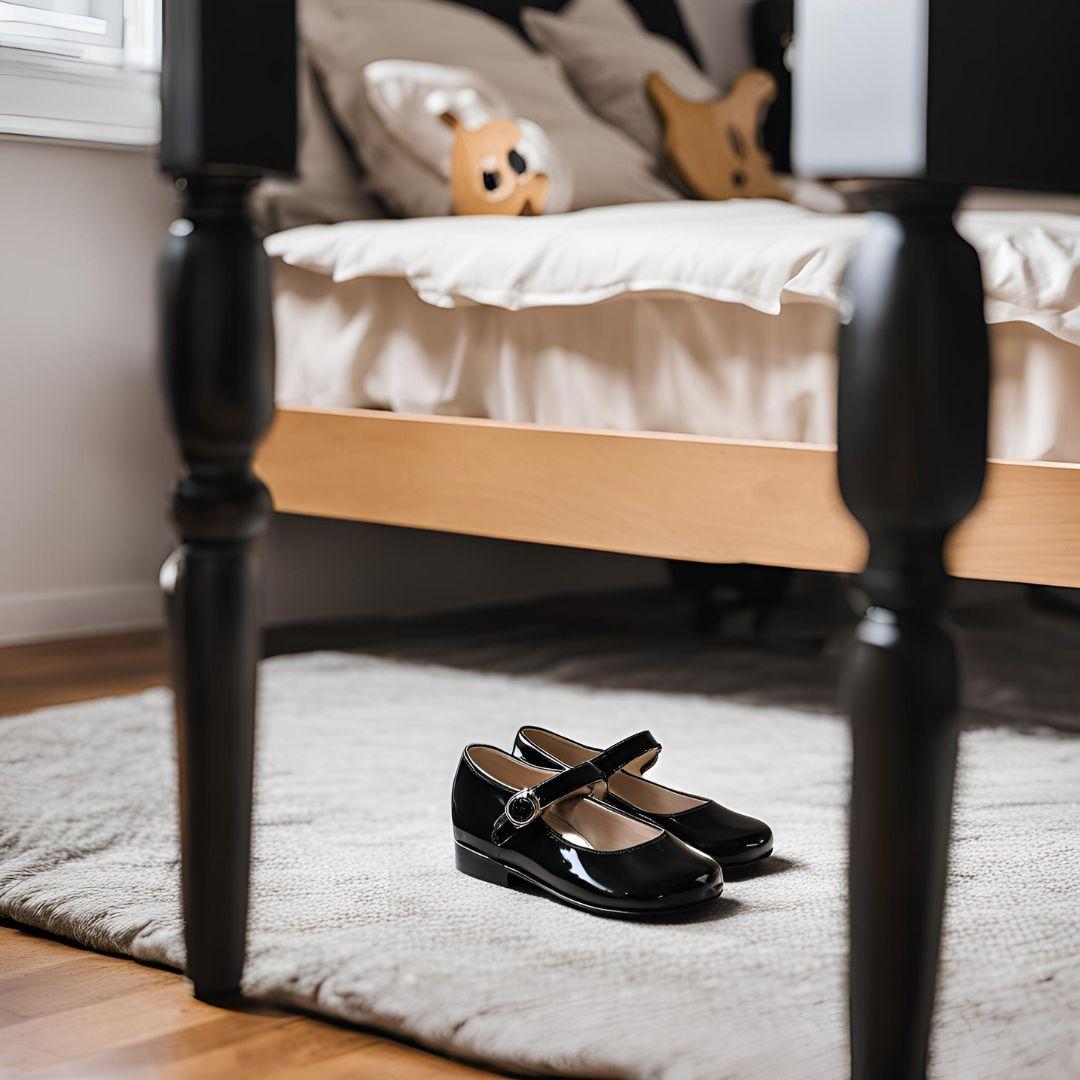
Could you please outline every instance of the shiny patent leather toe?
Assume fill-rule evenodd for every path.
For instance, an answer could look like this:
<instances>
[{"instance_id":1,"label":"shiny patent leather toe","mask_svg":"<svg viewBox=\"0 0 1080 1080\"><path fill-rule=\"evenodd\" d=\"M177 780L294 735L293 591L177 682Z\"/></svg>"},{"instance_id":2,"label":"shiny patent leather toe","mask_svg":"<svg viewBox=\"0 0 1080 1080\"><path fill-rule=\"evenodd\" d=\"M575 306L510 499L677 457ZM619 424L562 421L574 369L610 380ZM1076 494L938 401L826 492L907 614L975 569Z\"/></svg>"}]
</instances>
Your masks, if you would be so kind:
<instances>
[{"instance_id":1,"label":"shiny patent leather toe","mask_svg":"<svg viewBox=\"0 0 1080 1080\"><path fill-rule=\"evenodd\" d=\"M723 886L722 872L714 860L663 830L594 797L602 793L606 783L597 767L587 762L566 770L535 767L492 746L474 745L465 748L454 780L452 806L457 868L474 877L505 886L525 882L553 898L591 913L628 917L643 917L694 912L720 896Z\"/></svg>"},{"instance_id":2,"label":"shiny patent leather toe","mask_svg":"<svg viewBox=\"0 0 1080 1080\"><path fill-rule=\"evenodd\" d=\"M773 833L764 822L729 809L712 800L667 788L641 776L656 763L661 747L648 731L636 733L604 750L584 744L540 727L526 726L519 730L513 748L514 756L541 768L572 768L593 764L607 783L604 799L608 804L652 823L714 859L725 869L745 866L768 857L773 852Z\"/></svg>"}]
</instances>

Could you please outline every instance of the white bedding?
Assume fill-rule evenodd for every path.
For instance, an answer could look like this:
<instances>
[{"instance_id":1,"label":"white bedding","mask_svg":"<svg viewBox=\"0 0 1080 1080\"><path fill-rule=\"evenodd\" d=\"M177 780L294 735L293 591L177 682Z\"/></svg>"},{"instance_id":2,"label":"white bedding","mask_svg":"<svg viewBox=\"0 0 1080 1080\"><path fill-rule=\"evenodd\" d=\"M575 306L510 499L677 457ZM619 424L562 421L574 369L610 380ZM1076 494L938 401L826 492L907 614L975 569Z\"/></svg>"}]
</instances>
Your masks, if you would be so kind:
<instances>
[{"instance_id":1,"label":"white bedding","mask_svg":"<svg viewBox=\"0 0 1080 1080\"><path fill-rule=\"evenodd\" d=\"M284 404L378 408L425 414L459 415L582 427L683 432L737 438L830 443L835 438L835 351L843 267L864 226L861 217L813 213L784 203L744 202L720 204L686 203L620 207L535 219L439 219L314 226L276 235L266 245L277 260L275 314L278 336L278 400ZM961 215L960 228L982 256L994 368L990 448L994 457L1080 461L1080 216L1032 211L974 211Z\"/></svg>"},{"instance_id":2,"label":"white bedding","mask_svg":"<svg viewBox=\"0 0 1080 1080\"><path fill-rule=\"evenodd\" d=\"M830 443L835 439L836 312L821 304L790 304L776 317L741 306L689 297L626 296L590 307L537 308L516 312L475 304L445 311L423 303L403 280L364 277L343 283L277 263L275 309L278 344L278 399L281 404L376 408L405 413L468 416L573 427L665 431L771 441ZM989 446L994 457L1080 461L1080 350L1028 323L991 326L990 336L994 370Z\"/></svg>"},{"instance_id":3,"label":"white bedding","mask_svg":"<svg viewBox=\"0 0 1080 1080\"><path fill-rule=\"evenodd\" d=\"M741 305L775 315L785 303L816 302L842 309L841 277L850 252L865 228L864 216L817 213L792 204L766 200L733 200L719 203L685 201L599 208L566 215L530 218L475 217L353 222L295 229L267 238L267 251L292 265L328 275L338 282L371 277L403 277L423 301L443 309L473 303L509 309L595 304L622 294L675 293ZM983 262L988 323L1026 321L1074 345L1080 345L1080 216L1039 211L966 211L957 218L960 231L977 249Z\"/></svg>"}]
</instances>

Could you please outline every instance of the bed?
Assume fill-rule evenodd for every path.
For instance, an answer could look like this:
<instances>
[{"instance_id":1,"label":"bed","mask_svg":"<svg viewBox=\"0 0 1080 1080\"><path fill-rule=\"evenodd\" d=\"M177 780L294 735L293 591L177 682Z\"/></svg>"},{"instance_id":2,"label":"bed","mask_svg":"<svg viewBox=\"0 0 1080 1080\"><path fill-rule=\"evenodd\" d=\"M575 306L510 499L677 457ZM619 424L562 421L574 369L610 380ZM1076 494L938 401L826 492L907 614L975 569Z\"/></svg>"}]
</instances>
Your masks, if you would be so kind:
<instances>
[{"instance_id":1,"label":"bed","mask_svg":"<svg viewBox=\"0 0 1080 1080\"><path fill-rule=\"evenodd\" d=\"M842 507L835 480L837 332L846 311L840 277L865 224L860 214L827 214L765 199L722 203L678 202L580 211L569 230L560 219L438 219L307 226L272 235L265 243L274 265L278 420L257 462L281 510L710 562L743 562L825 570L857 570L865 556L861 534ZM1075 496L1080 458L1080 332L1072 294L1080 267L1080 220L1067 200L1020 203L982 194L960 215L960 229L981 254L994 375L990 412L991 485L976 517L955 537L949 569L960 576L1067 585L1080 584ZM523 515L523 508L550 499L553 486L565 507L559 526ZM780 469L804 498L790 505L774 496ZM474 449L487 431L500 448L490 459ZM595 479L579 467L581 446L598 460ZM637 477L638 491L609 481L619 474ZM483 458L485 479L463 490ZM427 452L419 462L410 451L422 436ZM706 496L723 489L723 508ZM515 494L501 503L487 489ZM450 422L459 417L498 425Z\"/></svg>"},{"instance_id":2,"label":"bed","mask_svg":"<svg viewBox=\"0 0 1080 1080\"><path fill-rule=\"evenodd\" d=\"M551 292L490 294L491 282L467 273L509 247L499 242L453 268L424 262L423 237L468 223L388 222L284 234L271 239L272 268L251 226L247 195L260 176L290 171L296 150L296 13L288 0L264 3L256 49L245 5L217 0L166 0L162 165L182 190L185 209L166 246L163 308L166 391L185 466L173 498L181 545L162 571L168 606L180 749L182 856L188 971L199 998L225 1002L237 993L244 960L259 622L255 546L272 509L691 560L859 571L870 605L853 642L842 694L853 732L850 886L852 1071L859 1079L925 1076L941 922L957 735L958 668L944 616L948 569L954 575L1080 586L1080 484L1076 422L1068 407L1076 377L1075 225L1056 218L1016 234L971 214L960 230L1006 230L980 259L953 226L962 187L983 183L1075 192L1080 168L1057 102L1068 101L1076 11L1058 9L1056 33L1005 4L930 4L931 37L919 37L919 18L898 24L874 5L806 2L801 9L797 133L811 172L872 179L852 193L854 214L803 222L799 208L669 206L648 211L666 249L675 235L697 237L705 249L660 276L651 256L576 304L552 303ZM709 240L726 212L757 235L775 227L780 260L722 263L735 249ZM536 259L558 283L575 261L544 233L559 222L517 222L512 255L537 239ZM1063 266L1057 295L1031 295L1023 238L1039 234L1035 256ZM774 26L772 54L780 58L790 37L790 8L769 2L754 28ZM674 6L640 2L638 10L675 41L686 34ZM274 409L272 278L276 273L282 408ZM634 206L571 216L572 231L638 213ZM1038 78L1003 83L1000 65L1038 56ZM732 409L706 390L721 382L754 407ZM481 372L463 370L462 357L494 339ZM468 3L516 21L520 4ZM581 319L586 310L600 346L582 346ZM685 275L709 259L702 292ZM644 353L666 347L664 375ZM989 422L991 346L998 364ZM894 48L898 25L913 47ZM665 215L687 215L682 234ZM889 10L919 13L916 0Z\"/></svg>"}]
</instances>

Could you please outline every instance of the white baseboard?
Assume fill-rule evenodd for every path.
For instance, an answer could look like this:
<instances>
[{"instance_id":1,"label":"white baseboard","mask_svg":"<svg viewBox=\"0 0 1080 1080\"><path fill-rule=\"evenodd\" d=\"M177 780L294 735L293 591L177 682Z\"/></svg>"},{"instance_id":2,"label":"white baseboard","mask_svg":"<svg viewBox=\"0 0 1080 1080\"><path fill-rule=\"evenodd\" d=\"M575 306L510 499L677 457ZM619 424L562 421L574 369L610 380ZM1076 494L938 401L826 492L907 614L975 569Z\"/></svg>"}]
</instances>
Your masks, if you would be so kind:
<instances>
[{"instance_id":1,"label":"white baseboard","mask_svg":"<svg viewBox=\"0 0 1080 1080\"><path fill-rule=\"evenodd\" d=\"M13 644L157 627L163 622L163 602L158 584L146 583L21 593L0 593L0 644Z\"/></svg>"}]
</instances>

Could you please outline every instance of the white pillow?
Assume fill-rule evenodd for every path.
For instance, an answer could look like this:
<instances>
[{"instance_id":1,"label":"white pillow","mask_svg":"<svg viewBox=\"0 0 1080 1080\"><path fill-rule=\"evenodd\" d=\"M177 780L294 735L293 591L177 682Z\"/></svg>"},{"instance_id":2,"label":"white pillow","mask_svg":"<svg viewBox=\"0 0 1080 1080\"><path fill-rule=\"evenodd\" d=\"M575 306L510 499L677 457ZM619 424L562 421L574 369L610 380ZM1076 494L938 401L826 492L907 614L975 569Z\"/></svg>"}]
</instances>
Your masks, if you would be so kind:
<instances>
[{"instance_id":1,"label":"white pillow","mask_svg":"<svg viewBox=\"0 0 1080 1080\"><path fill-rule=\"evenodd\" d=\"M613 204L675 200L680 196L655 174L655 160L625 135L596 118L576 97L557 60L537 54L508 27L491 17L466 7L429 0L305 0L301 7L301 32L341 126L349 135L360 159L374 177L383 176L401 159L398 148L368 102L362 73L370 62L386 59L402 59L469 68L498 91L514 114L539 124L568 164L574 179L573 209Z\"/></svg>"},{"instance_id":2,"label":"white pillow","mask_svg":"<svg viewBox=\"0 0 1080 1080\"><path fill-rule=\"evenodd\" d=\"M543 174L548 182L545 204L532 212L562 213L572 208L573 178L565 160L543 130L528 119L513 116L511 108L499 92L476 73L467 69L415 61L381 60L368 64L363 73L368 103L383 126L386 137L377 175L371 177L386 201L404 216L444 216L452 211L451 162L455 133L442 117L449 115L468 132L477 132L495 119L513 119L522 134L515 148L528 172L524 175ZM517 179L507 171L506 179Z\"/></svg>"},{"instance_id":3,"label":"white pillow","mask_svg":"<svg viewBox=\"0 0 1080 1080\"><path fill-rule=\"evenodd\" d=\"M663 127L646 94L646 81L651 72L660 72L671 87L690 100L704 101L721 96L718 89L675 42L647 31L624 0L575 0L558 14L527 7L522 12L522 22L535 44L558 59L578 93L599 116L628 134L660 162L664 152Z\"/></svg>"}]
</instances>

